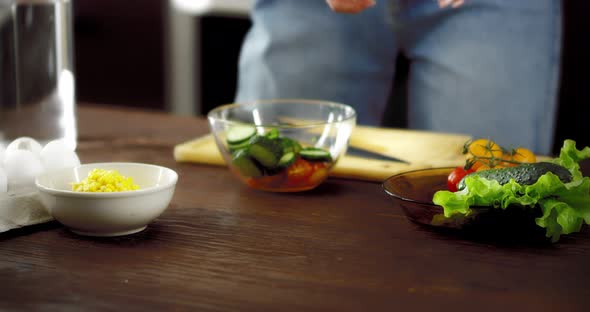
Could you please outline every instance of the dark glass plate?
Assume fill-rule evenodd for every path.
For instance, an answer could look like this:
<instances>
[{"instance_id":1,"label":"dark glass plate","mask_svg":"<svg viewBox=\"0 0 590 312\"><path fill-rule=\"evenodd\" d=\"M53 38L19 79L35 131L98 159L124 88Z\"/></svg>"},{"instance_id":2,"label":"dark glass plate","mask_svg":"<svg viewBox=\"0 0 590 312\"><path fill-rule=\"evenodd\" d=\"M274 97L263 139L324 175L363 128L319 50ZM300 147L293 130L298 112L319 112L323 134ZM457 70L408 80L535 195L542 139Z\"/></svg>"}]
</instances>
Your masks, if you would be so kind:
<instances>
[{"instance_id":1,"label":"dark glass plate","mask_svg":"<svg viewBox=\"0 0 590 312\"><path fill-rule=\"evenodd\" d=\"M535 224L535 218L541 214L540 209L523 208L519 206L511 206L504 210L487 207L472 207L474 213L468 217L460 217L444 218L443 207L433 204L432 199L434 194L440 190L447 190L447 177L454 168L433 168L410 171L394 175L385 180L383 184L383 189L393 200L395 204L400 206L409 220L427 226L480 233L510 235L544 235L544 230Z\"/></svg>"}]
</instances>

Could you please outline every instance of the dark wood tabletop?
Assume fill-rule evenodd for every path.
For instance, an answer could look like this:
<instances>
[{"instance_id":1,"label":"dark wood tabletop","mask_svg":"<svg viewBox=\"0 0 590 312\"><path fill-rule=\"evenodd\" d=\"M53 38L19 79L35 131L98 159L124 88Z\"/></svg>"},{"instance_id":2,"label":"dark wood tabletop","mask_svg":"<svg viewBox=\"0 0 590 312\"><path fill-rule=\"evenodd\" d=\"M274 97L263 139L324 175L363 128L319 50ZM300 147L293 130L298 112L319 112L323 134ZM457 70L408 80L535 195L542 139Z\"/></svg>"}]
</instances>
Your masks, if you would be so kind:
<instances>
[{"instance_id":1,"label":"dark wood tabletop","mask_svg":"<svg viewBox=\"0 0 590 312\"><path fill-rule=\"evenodd\" d=\"M331 178L314 190L301 193L281 194L251 190L241 184L223 167L174 162L172 150L175 145L209 132L205 119L97 105L80 104L78 108L79 145L78 153L83 163L111 161L138 161L166 166L179 172L179 180L170 207L144 231L134 235L112 238L92 238L75 235L55 221L0 233L0 310L73 311L436 311L588 311L590 267L590 231L565 236L556 244L521 239L501 240L433 230L408 221L399 207L392 203L378 183Z\"/></svg>"}]
</instances>

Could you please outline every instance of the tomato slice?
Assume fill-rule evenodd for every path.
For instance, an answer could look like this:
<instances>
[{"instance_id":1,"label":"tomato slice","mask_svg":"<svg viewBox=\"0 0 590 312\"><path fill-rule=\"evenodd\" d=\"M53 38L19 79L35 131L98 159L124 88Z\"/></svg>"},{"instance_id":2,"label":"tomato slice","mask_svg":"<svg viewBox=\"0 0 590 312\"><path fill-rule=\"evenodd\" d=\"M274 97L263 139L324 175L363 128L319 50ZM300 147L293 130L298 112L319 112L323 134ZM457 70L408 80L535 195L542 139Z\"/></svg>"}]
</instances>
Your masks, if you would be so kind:
<instances>
[{"instance_id":1,"label":"tomato slice","mask_svg":"<svg viewBox=\"0 0 590 312\"><path fill-rule=\"evenodd\" d=\"M448 190L452 192L456 192L458 190L457 186L460 181L468 174L475 171L475 170L471 168L466 170L463 166L458 166L450 173L447 179L447 186Z\"/></svg>"},{"instance_id":2,"label":"tomato slice","mask_svg":"<svg viewBox=\"0 0 590 312\"><path fill-rule=\"evenodd\" d=\"M313 166L307 161L299 157L296 161L287 168L287 181L288 185L292 186L296 186L300 184L306 180L313 172Z\"/></svg>"},{"instance_id":3,"label":"tomato slice","mask_svg":"<svg viewBox=\"0 0 590 312\"><path fill-rule=\"evenodd\" d=\"M322 162L317 162L313 164L313 172L308 179L308 183L313 186L318 185L328 177L328 169L326 164Z\"/></svg>"}]
</instances>

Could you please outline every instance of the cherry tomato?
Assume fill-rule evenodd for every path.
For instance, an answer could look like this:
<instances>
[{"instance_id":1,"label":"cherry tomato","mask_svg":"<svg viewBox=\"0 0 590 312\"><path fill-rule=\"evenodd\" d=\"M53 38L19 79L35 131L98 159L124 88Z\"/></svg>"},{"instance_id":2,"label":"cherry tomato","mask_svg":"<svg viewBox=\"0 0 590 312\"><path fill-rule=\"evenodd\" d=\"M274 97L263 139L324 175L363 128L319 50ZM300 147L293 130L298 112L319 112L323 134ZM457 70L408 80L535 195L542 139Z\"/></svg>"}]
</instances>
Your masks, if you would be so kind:
<instances>
[{"instance_id":1,"label":"cherry tomato","mask_svg":"<svg viewBox=\"0 0 590 312\"><path fill-rule=\"evenodd\" d=\"M452 192L456 192L458 190L457 187L458 184L464 176L470 173L476 171L472 168L465 170L463 166L458 166L450 173L447 179L447 184L448 190Z\"/></svg>"},{"instance_id":2,"label":"cherry tomato","mask_svg":"<svg viewBox=\"0 0 590 312\"><path fill-rule=\"evenodd\" d=\"M478 139L471 142L466 146L466 150L467 158L476 160L471 168L476 169L482 165L488 165L488 167L494 167L501 161L503 154L502 148L494 142L490 140L484 139Z\"/></svg>"},{"instance_id":3,"label":"cherry tomato","mask_svg":"<svg viewBox=\"0 0 590 312\"><path fill-rule=\"evenodd\" d=\"M473 170L477 171L480 171L492 169L488 164L484 164L480 166L479 166ZM495 168L500 168L504 167L503 164L499 164L494 167Z\"/></svg>"},{"instance_id":4,"label":"cherry tomato","mask_svg":"<svg viewBox=\"0 0 590 312\"><path fill-rule=\"evenodd\" d=\"M503 160L507 160L502 164L508 167L509 166L516 166L522 163L536 163L536 156L531 150L521 147L520 147L506 152L503 156Z\"/></svg>"},{"instance_id":5,"label":"cherry tomato","mask_svg":"<svg viewBox=\"0 0 590 312\"><path fill-rule=\"evenodd\" d=\"M516 149L514 154L513 157L514 160L523 163L532 163L536 162L536 157L534 153L530 150L522 147L520 147Z\"/></svg>"}]
</instances>

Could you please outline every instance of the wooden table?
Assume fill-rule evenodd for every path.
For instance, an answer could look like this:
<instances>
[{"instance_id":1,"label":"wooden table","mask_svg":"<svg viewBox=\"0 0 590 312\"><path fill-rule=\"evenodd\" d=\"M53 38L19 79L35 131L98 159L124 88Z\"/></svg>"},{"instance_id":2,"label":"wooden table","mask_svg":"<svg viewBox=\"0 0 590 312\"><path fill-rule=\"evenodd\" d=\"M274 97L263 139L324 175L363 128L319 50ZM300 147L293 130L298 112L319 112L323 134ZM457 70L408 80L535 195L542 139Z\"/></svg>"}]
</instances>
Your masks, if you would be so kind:
<instances>
[{"instance_id":1,"label":"wooden table","mask_svg":"<svg viewBox=\"0 0 590 312\"><path fill-rule=\"evenodd\" d=\"M471 311L478 309L501 311L588 311L590 264L590 234L588 230L564 238L556 245L516 241L483 240L430 230L410 222L382 191L380 184L332 178L314 191L286 195L249 190L236 181L224 167L176 163L172 155L173 146L209 131L205 119L172 116L163 114L96 106L80 105L79 110L79 154L83 163L103 161L139 161L167 166L177 171L180 177L171 205L148 229L138 234L119 238L89 238L75 235L56 222L0 233L0 310L77 311L99 310L116 311L231 311Z\"/></svg>"}]
</instances>

